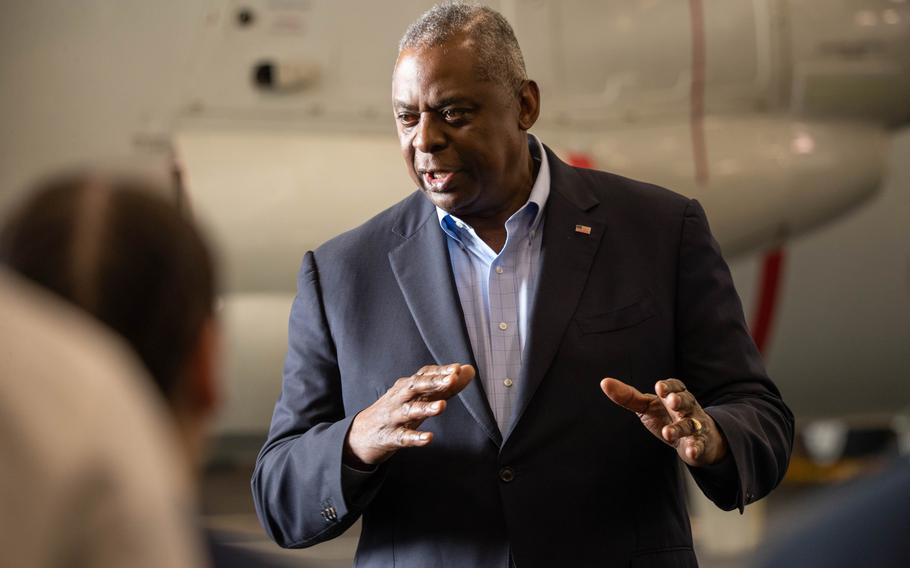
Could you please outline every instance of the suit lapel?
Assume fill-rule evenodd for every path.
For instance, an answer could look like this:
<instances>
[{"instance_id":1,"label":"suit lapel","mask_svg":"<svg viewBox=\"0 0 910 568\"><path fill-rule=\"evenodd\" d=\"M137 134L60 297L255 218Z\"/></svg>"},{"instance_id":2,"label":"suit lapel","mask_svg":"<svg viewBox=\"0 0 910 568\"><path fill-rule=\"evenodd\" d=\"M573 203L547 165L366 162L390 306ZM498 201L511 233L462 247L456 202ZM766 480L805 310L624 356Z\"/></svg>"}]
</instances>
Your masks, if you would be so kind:
<instances>
[{"instance_id":1,"label":"suit lapel","mask_svg":"<svg viewBox=\"0 0 910 568\"><path fill-rule=\"evenodd\" d=\"M421 196L417 195L422 204L411 202L411 206L403 215L395 231L405 238L404 242L389 253L389 259L394 273L416 325L436 364L469 363L476 367L466 330L460 301L452 274L445 236L438 226L434 208ZM500 447L502 438L479 380L474 380L458 396L470 414L495 444Z\"/></svg>"},{"instance_id":2,"label":"suit lapel","mask_svg":"<svg viewBox=\"0 0 910 568\"><path fill-rule=\"evenodd\" d=\"M581 296L594 258L606 229L606 224L596 214L598 201L577 171L562 162L547 148L547 153L551 171L551 189L547 204L541 255L540 272L528 329L529 336L524 348L522 366L517 395L510 425L504 437L508 440L550 366Z\"/></svg>"}]
</instances>

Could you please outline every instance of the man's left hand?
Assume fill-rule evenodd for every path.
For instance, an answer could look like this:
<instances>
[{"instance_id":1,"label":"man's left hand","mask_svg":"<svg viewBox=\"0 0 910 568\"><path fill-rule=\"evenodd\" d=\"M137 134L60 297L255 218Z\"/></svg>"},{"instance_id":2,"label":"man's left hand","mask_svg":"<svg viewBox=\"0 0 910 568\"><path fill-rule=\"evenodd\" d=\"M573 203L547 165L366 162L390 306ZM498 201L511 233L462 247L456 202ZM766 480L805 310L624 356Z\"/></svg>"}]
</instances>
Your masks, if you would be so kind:
<instances>
[{"instance_id":1,"label":"man's left hand","mask_svg":"<svg viewBox=\"0 0 910 568\"><path fill-rule=\"evenodd\" d=\"M703 409L681 381L673 378L659 381L655 385L656 394L644 394L628 384L613 378L605 378L600 385L605 394L616 404L637 414L643 425L655 436L676 449L679 456L688 465L696 467L711 465L723 459L727 451L727 444L713 419Z\"/></svg>"}]
</instances>

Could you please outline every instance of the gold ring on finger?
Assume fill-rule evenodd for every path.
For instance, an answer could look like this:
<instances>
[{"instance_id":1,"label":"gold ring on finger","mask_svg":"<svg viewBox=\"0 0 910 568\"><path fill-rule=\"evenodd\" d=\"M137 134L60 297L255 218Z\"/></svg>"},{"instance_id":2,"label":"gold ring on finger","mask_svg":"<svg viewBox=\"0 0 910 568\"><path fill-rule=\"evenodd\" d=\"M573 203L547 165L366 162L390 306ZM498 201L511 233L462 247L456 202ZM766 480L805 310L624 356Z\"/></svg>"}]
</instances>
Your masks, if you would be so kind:
<instances>
[{"instance_id":1,"label":"gold ring on finger","mask_svg":"<svg viewBox=\"0 0 910 568\"><path fill-rule=\"evenodd\" d=\"M703 424L697 419L695 418L690 418L693 424L694 428L694 434L698 434L701 433L704 428Z\"/></svg>"}]
</instances>

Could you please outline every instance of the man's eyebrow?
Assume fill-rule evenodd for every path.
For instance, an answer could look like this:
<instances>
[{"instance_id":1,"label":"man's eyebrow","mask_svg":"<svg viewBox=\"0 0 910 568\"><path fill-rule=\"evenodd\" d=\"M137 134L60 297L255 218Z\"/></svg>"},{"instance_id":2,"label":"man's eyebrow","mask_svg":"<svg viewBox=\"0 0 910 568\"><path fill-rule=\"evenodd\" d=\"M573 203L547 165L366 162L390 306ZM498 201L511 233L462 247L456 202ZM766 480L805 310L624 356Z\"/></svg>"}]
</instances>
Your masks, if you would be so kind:
<instances>
[{"instance_id":1,"label":"man's eyebrow","mask_svg":"<svg viewBox=\"0 0 910 568\"><path fill-rule=\"evenodd\" d=\"M456 105L466 105L473 106L475 101L465 97L460 97L454 96L452 97L445 98L439 101L433 106L436 108L442 108L451 106Z\"/></svg>"},{"instance_id":2,"label":"man's eyebrow","mask_svg":"<svg viewBox=\"0 0 910 568\"><path fill-rule=\"evenodd\" d=\"M453 96L442 99L429 106L432 109L436 109L443 108L455 105L459 105L476 106L473 100L469 98L457 96ZM418 109L416 105L400 100L395 100L393 103L393 107L397 110L416 111Z\"/></svg>"},{"instance_id":3,"label":"man's eyebrow","mask_svg":"<svg viewBox=\"0 0 910 568\"><path fill-rule=\"evenodd\" d=\"M397 110L416 110L416 106L410 103L399 100L395 100L393 103L393 107Z\"/></svg>"}]
</instances>

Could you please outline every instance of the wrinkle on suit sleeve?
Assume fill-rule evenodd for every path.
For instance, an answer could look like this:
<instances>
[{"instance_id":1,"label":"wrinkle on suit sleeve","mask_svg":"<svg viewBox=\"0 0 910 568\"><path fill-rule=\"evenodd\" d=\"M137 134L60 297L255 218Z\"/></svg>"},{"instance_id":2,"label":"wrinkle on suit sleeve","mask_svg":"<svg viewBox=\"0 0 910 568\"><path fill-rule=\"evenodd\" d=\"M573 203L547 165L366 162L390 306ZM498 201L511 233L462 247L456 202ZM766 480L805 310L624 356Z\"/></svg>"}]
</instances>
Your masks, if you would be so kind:
<instances>
[{"instance_id":1,"label":"wrinkle on suit sleeve","mask_svg":"<svg viewBox=\"0 0 910 568\"><path fill-rule=\"evenodd\" d=\"M353 418L345 416L336 352L329 328L314 253L307 252L298 277L298 289L290 314L288 351L284 367L282 391L275 408L267 440L258 457L252 480L254 504L261 523L271 537L281 546L297 548L310 546L337 536L354 523L379 487L379 482L366 484L367 494L357 495L355 500L345 493L343 474L342 457L344 442Z\"/></svg>"},{"instance_id":2,"label":"wrinkle on suit sleeve","mask_svg":"<svg viewBox=\"0 0 910 568\"><path fill-rule=\"evenodd\" d=\"M677 365L680 377L721 430L728 444L728 456L719 464L705 468L689 468L698 485L708 498L724 510L738 509L768 494L781 480L786 472L793 443L794 422L792 413L783 401L777 388L767 375L761 357L750 335L744 319L742 307L728 268L710 231L703 208L693 199L687 207L683 222L678 265L676 331L677 341Z\"/></svg>"}]
</instances>

